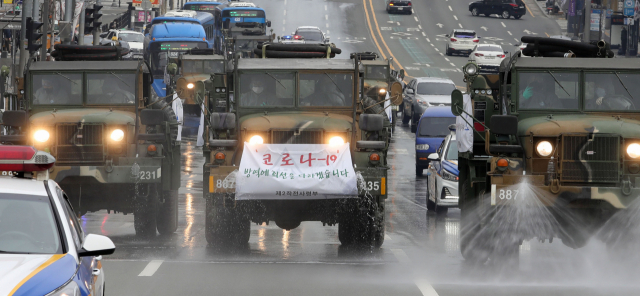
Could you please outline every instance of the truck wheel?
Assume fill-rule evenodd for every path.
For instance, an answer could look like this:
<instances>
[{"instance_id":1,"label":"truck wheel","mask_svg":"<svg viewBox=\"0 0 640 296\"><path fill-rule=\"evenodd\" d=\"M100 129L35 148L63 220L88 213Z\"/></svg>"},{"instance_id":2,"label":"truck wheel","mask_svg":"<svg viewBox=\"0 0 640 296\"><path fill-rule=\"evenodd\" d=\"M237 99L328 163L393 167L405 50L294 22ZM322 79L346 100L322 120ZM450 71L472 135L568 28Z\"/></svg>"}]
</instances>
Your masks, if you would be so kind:
<instances>
[{"instance_id":1,"label":"truck wheel","mask_svg":"<svg viewBox=\"0 0 640 296\"><path fill-rule=\"evenodd\" d=\"M383 104L377 104L378 102L374 99L370 97L364 97L362 101L364 112L368 114L382 114L384 113L384 109L382 105Z\"/></svg>"},{"instance_id":2,"label":"truck wheel","mask_svg":"<svg viewBox=\"0 0 640 296\"><path fill-rule=\"evenodd\" d=\"M137 196L134 192L134 227L137 236L145 238L150 237L154 237L156 234L156 222L157 200L158 192L154 186L149 186L150 193L149 191L145 197L143 190L147 190L143 185L139 185Z\"/></svg>"},{"instance_id":3,"label":"truck wheel","mask_svg":"<svg viewBox=\"0 0 640 296\"><path fill-rule=\"evenodd\" d=\"M378 248L382 245L384 238L384 212L380 212L379 208L385 209L382 207L378 207L377 203L373 202L370 198L363 198L354 204L350 211L344 213L338 225L338 234L341 244L346 246L369 247Z\"/></svg>"},{"instance_id":4,"label":"truck wheel","mask_svg":"<svg viewBox=\"0 0 640 296\"><path fill-rule=\"evenodd\" d=\"M238 213L237 209L226 208L220 205L214 205L214 200L209 197L206 201L206 216L205 227L206 239L210 246L240 246L248 243L250 236L250 220Z\"/></svg>"},{"instance_id":5,"label":"truck wheel","mask_svg":"<svg viewBox=\"0 0 640 296\"><path fill-rule=\"evenodd\" d=\"M164 235L173 233L177 230L178 224L178 190L167 190L163 191L164 199L164 203L159 204L158 210L156 218L157 224L157 229L160 234Z\"/></svg>"}]
</instances>

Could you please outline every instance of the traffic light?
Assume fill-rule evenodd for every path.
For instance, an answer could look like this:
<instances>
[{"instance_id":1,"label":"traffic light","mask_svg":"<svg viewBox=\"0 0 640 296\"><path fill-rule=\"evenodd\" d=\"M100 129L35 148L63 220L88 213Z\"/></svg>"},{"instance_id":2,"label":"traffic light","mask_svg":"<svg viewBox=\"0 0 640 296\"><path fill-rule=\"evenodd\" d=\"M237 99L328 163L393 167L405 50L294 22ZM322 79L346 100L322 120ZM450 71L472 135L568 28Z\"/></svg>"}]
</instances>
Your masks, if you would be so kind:
<instances>
[{"instance_id":1,"label":"traffic light","mask_svg":"<svg viewBox=\"0 0 640 296\"><path fill-rule=\"evenodd\" d=\"M103 8L103 5L98 5L94 4L93 7L93 16L92 14L93 20L93 27L97 29L101 26L102 22L100 20L103 14L99 11Z\"/></svg>"},{"instance_id":2,"label":"traffic light","mask_svg":"<svg viewBox=\"0 0 640 296\"><path fill-rule=\"evenodd\" d=\"M28 43L28 51L31 53L38 51L42 45L38 43L43 34L38 32L37 31L43 26L42 22L33 21L32 18L27 18L26 23L26 36Z\"/></svg>"},{"instance_id":3,"label":"traffic light","mask_svg":"<svg viewBox=\"0 0 640 296\"><path fill-rule=\"evenodd\" d=\"M85 22L84 26L85 26L84 30L84 34L90 34L92 33L94 28L93 23L93 13L94 9L92 8L85 8Z\"/></svg>"}]
</instances>

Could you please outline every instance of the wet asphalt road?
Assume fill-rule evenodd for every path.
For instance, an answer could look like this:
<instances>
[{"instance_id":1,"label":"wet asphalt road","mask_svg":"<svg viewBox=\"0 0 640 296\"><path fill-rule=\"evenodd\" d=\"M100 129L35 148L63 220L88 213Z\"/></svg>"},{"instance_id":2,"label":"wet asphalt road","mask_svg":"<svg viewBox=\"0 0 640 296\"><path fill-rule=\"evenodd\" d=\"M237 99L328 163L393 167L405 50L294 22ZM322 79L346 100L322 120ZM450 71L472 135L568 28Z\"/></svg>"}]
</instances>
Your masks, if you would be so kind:
<instances>
[{"instance_id":1,"label":"wet asphalt road","mask_svg":"<svg viewBox=\"0 0 640 296\"><path fill-rule=\"evenodd\" d=\"M425 201L426 177L416 177L414 173L414 137L407 126L397 126L389 154L390 171L388 176L389 196L386 207L386 233L384 245L378 252L342 249L337 236L338 226L324 227L318 222L303 222L301 226L288 232L271 225L252 225L250 242L247 247L240 249L216 249L208 247L204 235L204 201L202 197L202 150L195 147L195 137L188 135L182 144L184 164L180 194L178 231L170 236L158 236L149 240L141 240L135 237L132 215L108 214L104 211L87 214L81 218L86 232L108 235L117 246L117 251L104 259L108 295L401 295L640 295L639 267L611 264L601 243L595 242L580 250L568 249L558 239L551 243L525 242L521 248L520 267L516 270L504 270L497 266L474 267L465 263L458 250L460 210L454 209L441 216L427 214ZM397 66L402 65L410 76L434 76L449 77L462 86L460 69L466 62L466 57L443 57L444 39L440 36L458 25L475 28L487 43L502 43L508 51L525 29L540 35L559 33L558 24L544 16L531 0L526 0L535 16L526 16L521 20L472 17L466 9L467 1L413 1L416 14L410 15L388 15L384 10L384 0L355 0L333 1L303 0L255 0L257 4L266 9L274 31L279 36L292 33L298 25L311 25L321 27L344 52L341 58L354 51L376 51L387 57L393 56Z\"/></svg>"},{"instance_id":2,"label":"wet asphalt road","mask_svg":"<svg viewBox=\"0 0 640 296\"><path fill-rule=\"evenodd\" d=\"M192 136L183 142L183 187L180 192L180 224L177 232L170 236L158 236L147 241L135 238L132 215L108 214L104 211L87 214L81 219L86 232L108 235L117 246L117 251L104 259L108 295L115 295L350 295L639 295L640 287L635 280L639 274L637 268L618 266L609 262L602 244L593 243L577 251L565 247L557 240L552 243L526 242L521 248L519 270L504 270L496 266L473 267L465 263L458 250L460 210L452 209L442 217L426 213L425 196L425 177L414 177L413 136L407 127L398 127L390 150L389 195L387 202L385 243L379 251L374 252L341 248L337 235L337 226L324 227L318 222L303 222L301 226L289 232L280 229L274 225L252 225L250 242L245 249L216 249L208 247L204 235L204 201L201 194L202 152L194 147L195 140Z\"/></svg>"}]
</instances>

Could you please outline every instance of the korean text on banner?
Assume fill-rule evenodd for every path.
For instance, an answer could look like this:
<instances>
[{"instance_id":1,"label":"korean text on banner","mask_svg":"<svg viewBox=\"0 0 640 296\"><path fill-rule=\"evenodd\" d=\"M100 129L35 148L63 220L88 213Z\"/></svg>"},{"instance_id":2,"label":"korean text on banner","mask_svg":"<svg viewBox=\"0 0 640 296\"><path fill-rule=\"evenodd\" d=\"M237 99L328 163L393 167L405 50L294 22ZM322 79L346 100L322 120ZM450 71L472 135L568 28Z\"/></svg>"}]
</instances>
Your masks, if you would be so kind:
<instances>
[{"instance_id":1,"label":"korean text on banner","mask_svg":"<svg viewBox=\"0 0 640 296\"><path fill-rule=\"evenodd\" d=\"M239 169L236 178L236 200L281 199L285 200L308 199L327 199L353 197L358 197L357 177L353 168L348 143L338 146L333 146L325 144L259 144L255 145L245 142L243 154Z\"/></svg>"}]
</instances>

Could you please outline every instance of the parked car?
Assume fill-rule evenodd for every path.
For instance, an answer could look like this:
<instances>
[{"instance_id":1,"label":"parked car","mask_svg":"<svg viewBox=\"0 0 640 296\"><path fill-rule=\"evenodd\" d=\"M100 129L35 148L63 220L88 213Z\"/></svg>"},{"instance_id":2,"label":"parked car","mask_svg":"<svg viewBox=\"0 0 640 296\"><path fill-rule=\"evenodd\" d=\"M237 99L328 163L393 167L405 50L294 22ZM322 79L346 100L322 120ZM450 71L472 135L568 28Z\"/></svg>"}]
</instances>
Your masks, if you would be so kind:
<instances>
[{"instance_id":1,"label":"parked car","mask_svg":"<svg viewBox=\"0 0 640 296\"><path fill-rule=\"evenodd\" d=\"M474 62L478 65L479 69L479 73L496 73L499 71L499 67L502 61L506 56L507 51L504 51L500 45L492 44L480 44L475 47L473 51L470 55L469 60Z\"/></svg>"},{"instance_id":2,"label":"parked car","mask_svg":"<svg viewBox=\"0 0 640 296\"><path fill-rule=\"evenodd\" d=\"M516 19L519 19L526 14L526 10L525 3L521 0L481 0L479 1L471 2L469 5L469 10L473 16L481 16L479 15L489 16L493 14L497 14L502 18L507 19L512 16Z\"/></svg>"},{"instance_id":3,"label":"parked car","mask_svg":"<svg viewBox=\"0 0 640 296\"><path fill-rule=\"evenodd\" d=\"M433 153L435 153L442 142L449 132L448 128L451 124L455 124L456 118L452 113L450 107L440 106L435 106L427 109L423 114L418 125L415 142L416 162L415 167L417 176L421 176L423 174L423 170L429 166L429 161L428 156Z\"/></svg>"},{"instance_id":4,"label":"parked car","mask_svg":"<svg viewBox=\"0 0 640 296\"><path fill-rule=\"evenodd\" d=\"M403 13L412 14L412 2L407 0L387 0L386 3L386 9L389 14L393 12L396 13Z\"/></svg>"},{"instance_id":5,"label":"parked car","mask_svg":"<svg viewBox=\"0 0 640 296\"><path fill-rule=\"evenodd\" d=\"M458 149L455 132L455 123L449 126L450 133L442 142L436 152L428 156L430 163L427 175L427 189L426 193L427 207L427 211L434 211L439 214L447 213L449 207L458 207L458 181L459 177L458 162Z\"/></svg>"},{"instance_id":6,"label":"parked car","mask_svg":"<svg viewBox=\"0 0 640 296\"><path fill-rule=\"evenodd\" d=\"M446 55L450 56L456 53L460 54L460 53L468 55L474 48L479 42L480 37L476 33L474 30L457 29L453 29L450 34L444 35L448 38L445 51Z\"/></svg>"},{"instance_id":7,"label":"parked car","mask_svg":"<svg viewBox=\"0 0 640 296\"><path fill-rule=\"evenodd\" d=\"M319 27L311 26L302 26L297 28L295 32L291 35L296 36L301 36L306 44L325 44L329 43L329 39Z\"/></svg>"},{"instance_id":8,"label":"parked car","mask_svg":"<svg viewBox=\"0 0 640 296\"><path fill-rule=\"evenodd\" d=\"M428 107L435 106L450 106L450 100L451 93L456 87L453 81L447 78L430 77L413 78L405 88L404 93L403 120L403 124L407 124L411 120L411 132L415 133L417 129L417 124L422 114Z\"/></svg>"}]
</instances>

